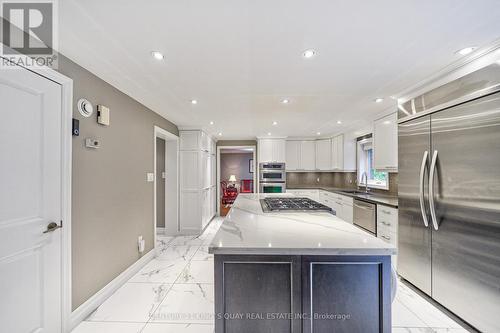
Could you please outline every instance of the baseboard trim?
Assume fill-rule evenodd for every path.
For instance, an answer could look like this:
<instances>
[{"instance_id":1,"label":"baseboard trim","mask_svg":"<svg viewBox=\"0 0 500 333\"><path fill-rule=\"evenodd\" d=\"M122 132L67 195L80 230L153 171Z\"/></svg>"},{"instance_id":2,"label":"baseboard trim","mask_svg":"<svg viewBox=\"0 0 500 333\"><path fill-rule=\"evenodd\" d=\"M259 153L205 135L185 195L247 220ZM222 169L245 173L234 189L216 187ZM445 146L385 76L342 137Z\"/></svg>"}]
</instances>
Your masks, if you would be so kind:
<instances>
[{"instance_id":1,"label":"baseboard trim","mask_svg":"<svg viewBox=\"0 0 500 333\"><path fill-rule=\"evenodd\" d=\"M166 230L165 231L165 227L156 227L157 234L159 234L164 235Z\"/></svg>"},{"instance_id":2,"label":"baseboard trim","mask_svg":"<svg viewBox=\"0 0 500 333\"><path fill-rule=\"evenodd\" d=\"M152 249L129 267L90 298L71 313L70 318L70 324L69 326L70 332L96 309L119 288L124 284L143 267L156 256L156 250Z\"/></svg>"}]
</instances>

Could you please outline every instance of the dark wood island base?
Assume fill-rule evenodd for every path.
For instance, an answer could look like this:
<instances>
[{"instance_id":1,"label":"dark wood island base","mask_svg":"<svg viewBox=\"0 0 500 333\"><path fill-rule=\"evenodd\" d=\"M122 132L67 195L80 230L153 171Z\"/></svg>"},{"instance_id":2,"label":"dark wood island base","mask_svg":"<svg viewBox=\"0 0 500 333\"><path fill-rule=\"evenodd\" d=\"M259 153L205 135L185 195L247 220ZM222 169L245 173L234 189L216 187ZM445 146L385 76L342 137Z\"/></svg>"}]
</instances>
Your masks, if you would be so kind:
<instances>
[{"instance_id":1,"label":"dark wood island base","mask_svg":"<svg viewBox=\"0 0 500 333\"><path fill-rule=\"evenodd\" d=\"M350 255L290 255L241 255L215 254L215 333L350 333L391 332L391 255L378 256Z\"/></svg>"}]
</instances>

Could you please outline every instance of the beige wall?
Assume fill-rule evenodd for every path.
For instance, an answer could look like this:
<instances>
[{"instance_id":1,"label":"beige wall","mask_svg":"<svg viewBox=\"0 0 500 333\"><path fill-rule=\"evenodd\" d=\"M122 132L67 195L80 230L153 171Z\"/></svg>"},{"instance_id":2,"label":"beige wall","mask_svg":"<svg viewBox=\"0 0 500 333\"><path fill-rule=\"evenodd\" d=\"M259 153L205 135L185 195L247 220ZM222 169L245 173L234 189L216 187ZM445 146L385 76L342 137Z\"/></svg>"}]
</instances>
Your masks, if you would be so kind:
<instances>
[{"instance_id":1,"label":"beige wall","mask_svg":"<svg viewBox=\"0 0 500 333\"><path fill-rule=\"evenodd\" d=\"M153 172L154 124L178 136L178 127L71 61L61 56L59 62L59 72L73 79L74 87L74 104L73 117L80 119L80 136L73 137L72 214L72 308L76 308L140 258L137 247L137 236L142 235L146 242L146 253L153 248L153 182L146 182L146 172ZM87 99L94 105L103 104L111 109L110 123L108 127L97 124L95 112L90 118L82 118L76 108L76 101L83 97ZM96 138L101 140L101 149L89 149L84 146L84 138Z\"/></svg>"}]
</instances>

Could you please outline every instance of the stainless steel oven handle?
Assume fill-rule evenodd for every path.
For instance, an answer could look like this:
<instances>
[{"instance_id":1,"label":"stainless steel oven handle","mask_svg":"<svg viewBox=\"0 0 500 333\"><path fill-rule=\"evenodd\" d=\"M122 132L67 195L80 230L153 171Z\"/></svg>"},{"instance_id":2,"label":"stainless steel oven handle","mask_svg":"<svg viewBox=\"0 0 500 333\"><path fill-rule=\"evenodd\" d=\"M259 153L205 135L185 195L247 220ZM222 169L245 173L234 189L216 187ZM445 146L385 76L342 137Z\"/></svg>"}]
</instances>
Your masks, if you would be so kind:
<instances>
[{"instance_id":1,"label":"stainless steel oven handle","mask_svg":"<svg viewBox=\"0 0 500 333\"><path fill-rule=\"evenodd\" d=\"M427 163L428 157L428 153L427 149L424 153L421 165L420 171L419 192L419 196L421 213L425 227L428 227L429 225L426 212L425 210L424 197L424 176L425 170Z\"/></svg>"},{"instance_id":2,"label":"stainless steel oven handle","mask_svg":"<svg viewBox=\"0 0 500 333\"><path fill-rule=\"evenodd\" d=\"M437 221L435 209L434 194L434 178L436 167L437 160L438 156L438 152L436 149L433 154L433 155L430 168L429 179L429 204L432 222L435 230L437 231L439 228Z\"/></svg>"}]
</instances>

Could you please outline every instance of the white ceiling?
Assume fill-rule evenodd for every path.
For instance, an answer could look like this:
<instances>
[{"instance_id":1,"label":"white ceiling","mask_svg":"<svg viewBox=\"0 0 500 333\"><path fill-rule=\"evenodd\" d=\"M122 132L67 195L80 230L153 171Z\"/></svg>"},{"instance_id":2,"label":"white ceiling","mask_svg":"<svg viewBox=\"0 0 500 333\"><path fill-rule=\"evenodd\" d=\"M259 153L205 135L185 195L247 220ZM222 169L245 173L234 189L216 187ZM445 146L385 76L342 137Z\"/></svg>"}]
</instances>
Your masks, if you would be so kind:
<instances>
[{"instance_id":1,"label":"white ceiling","mask_svg":"<svg viewBox=\"0 0 500 333\"><path fill-rule=\"evenodd\" d=\"M156 0L147 1L127 0L62 0L60 4L60 49L62 53L179 126L205 127L212 133L223 132L223 139L263 136L270 132L274 136L307 136L338 132L359 122L369 120L396 104L390 97L419 82L461 57L453 52L464 47L485 45L500 37L500 10L498 0L271 0L180 0L176 1ZM316 49L317 57L305 60L301 54L307 48ZM150 56L154 49L166 55L164 61L157 61ZM378 96L385 98L383 103L372 102ZM285 106L279 102L287 97L291 102ZM190 104L191 99L199 100L197 105ZM278 126L272 126L272 121L278 121Z\"/></svg>"}]
</instances>

